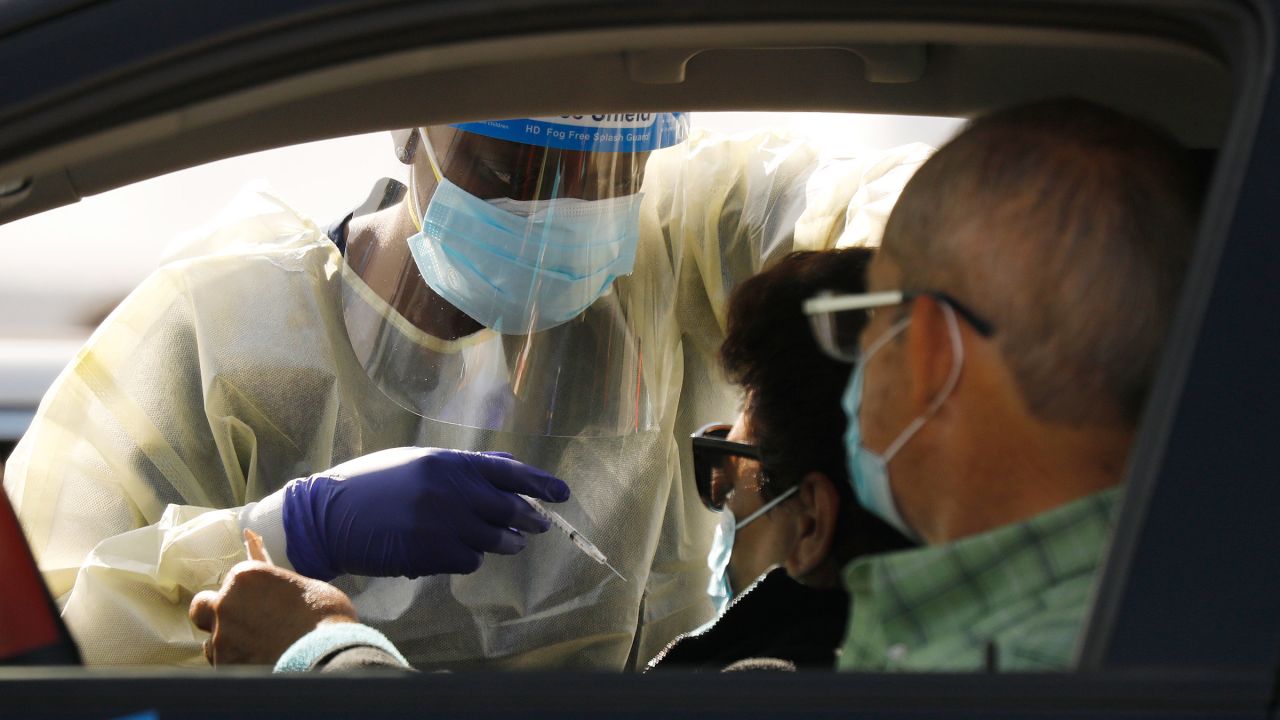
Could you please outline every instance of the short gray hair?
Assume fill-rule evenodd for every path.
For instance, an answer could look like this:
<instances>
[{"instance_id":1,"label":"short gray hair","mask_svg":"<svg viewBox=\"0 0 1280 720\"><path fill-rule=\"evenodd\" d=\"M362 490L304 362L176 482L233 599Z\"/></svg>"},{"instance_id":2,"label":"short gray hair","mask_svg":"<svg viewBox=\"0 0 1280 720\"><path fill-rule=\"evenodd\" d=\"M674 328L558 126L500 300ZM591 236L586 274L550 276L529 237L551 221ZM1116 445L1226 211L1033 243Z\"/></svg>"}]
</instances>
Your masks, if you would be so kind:
<instances>
[{"instance_id":1,"label":"short gray hair","mask_svg":"<svg viewBox=\"0 0 1280 720\"><path fill-rule=\"evenodd\" d=\"M1047 421L1083 424L1114 421L1137 424L1159 360L1187 266L1197 222L1199 190L1187 153L1161 131L1090 102L1063 99L1042 101L1005 110L978 119L925 163L906 186L886 226L882 249L901 267L905 290L945 290L995 326L995 338L1032 413Z\"/></svg>"}]
</instances>

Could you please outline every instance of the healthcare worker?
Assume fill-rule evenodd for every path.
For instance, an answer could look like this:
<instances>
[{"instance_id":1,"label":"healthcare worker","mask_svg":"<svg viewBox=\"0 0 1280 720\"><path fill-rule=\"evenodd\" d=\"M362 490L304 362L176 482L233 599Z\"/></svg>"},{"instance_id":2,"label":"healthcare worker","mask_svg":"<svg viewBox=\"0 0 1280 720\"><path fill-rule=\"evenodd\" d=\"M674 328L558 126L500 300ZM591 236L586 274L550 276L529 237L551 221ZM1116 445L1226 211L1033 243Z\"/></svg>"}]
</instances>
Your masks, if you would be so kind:
<instances>
[{"instance_id":1,"label":"healthcare worker","mask_svg":"<svg viewBox=\"0 0 1280 720\"><path fill-rule=\"evenodd\" d=\"M733 410L734 394L714 370L727 294L737 282L790 250L874 244L897 192L930 151L923 145L827 164L804 142L766 132L731 140L689 131L687 117L677 113L628 113L465 123L396 134L397 155L413 166L405 199L323 230L262 188L245 193L210 226L187 238L184 252L152 275L113 313L54 384L12 459L5 483L64 616L90 663L203 663L201 634L186 619L189 600L243 558L242 528L258 530L276 560L333 581L351 596L363 620L386 633L416 667L623 669L711 617L706 557L715 521L687 486L676 439ZM427 447L505 453L566 481L573 495L556 509L604 552L625 582L579 553L567 539L513 515L506 539L474 536L431 500L465 505L476 491L509 499L518 491L564 501L564 487L506 457L407 449ZM464 498L441 499L407 477L418 471L429 479L468 477ZM441 561L441 545L460 539L465 546L457 563Z\"/></svg>"}]
</instances>

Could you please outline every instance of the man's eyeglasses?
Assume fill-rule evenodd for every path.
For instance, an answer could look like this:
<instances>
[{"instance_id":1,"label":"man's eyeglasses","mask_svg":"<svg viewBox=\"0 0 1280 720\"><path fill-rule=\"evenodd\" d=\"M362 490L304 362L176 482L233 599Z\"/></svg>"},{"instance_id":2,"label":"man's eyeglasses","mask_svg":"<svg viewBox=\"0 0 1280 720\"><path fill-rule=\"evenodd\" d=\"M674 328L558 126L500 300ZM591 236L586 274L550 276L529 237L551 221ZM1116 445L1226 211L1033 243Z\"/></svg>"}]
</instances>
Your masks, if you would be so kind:
<instances>
[{"instance_id":1,"label":"man's eyeglasses","mask_svg":"<svg viewBox=\"0 0 1280 720\"><path fill-rule=\"evenodd\" d=\"M814 339L825 354L835 359L850 363L857 362L860 330L870 321L875 309L896 306L908 303L924 294L949 306L982 336L989 337L994 333L994 327L946 293L931 291L914 292L898 291L852 294L835 294L825 290L804 302L803 311L809 318ZM866 313L864 322L859 312Z\"/></svg>"},{"instance_id":2,"label":"man's eyeglasses","mask_svg":"<svg viewBox=\"0 0 1280 720\"><path fill-rule=\"evenodd\" d=\"M731 425L716 423L704 426L691 436L695 484L702 502L708 509L718 512L722 510L733 488L726 472L726 463L733 458L738 457L761 461L761 455L758 446L727 440L727 436L732 429ZM718 479L716 470L720 471Z\"/></svg>"}]
</instances>

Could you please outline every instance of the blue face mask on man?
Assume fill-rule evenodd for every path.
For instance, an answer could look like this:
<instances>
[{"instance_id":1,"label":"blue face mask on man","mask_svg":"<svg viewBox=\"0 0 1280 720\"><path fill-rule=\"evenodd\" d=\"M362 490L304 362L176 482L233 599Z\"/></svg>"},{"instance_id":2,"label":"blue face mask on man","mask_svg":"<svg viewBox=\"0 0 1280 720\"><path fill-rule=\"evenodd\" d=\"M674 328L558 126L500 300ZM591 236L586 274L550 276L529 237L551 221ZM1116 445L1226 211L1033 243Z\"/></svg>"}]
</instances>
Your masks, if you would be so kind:
<instances>
[{"instance_id":1,"label":"blue face mask on man","mask_svg":"<svg viewBox=\"0 0 1280 720\"><path fill-rule=\"evenodd\" d=\"M408 239L410 250L425 281L441 297L478 322L498 332L508 334L525 334L549 329L575 318L607 291L617 277L633 271L639 234L640 194L594 201L565 198L538 201L480 200L443 177L424 212L422 231Z\"/></svg>"},{"instance_id":2,"label":"blue face mask on man","mask_svg":"<svg viewBox=\"0 0 1280 720\"><path fill-rule=\"evenodd\" d=\"M910 423L886 449L882 455L870 450L863 445L860 425L860 414L865 368L877 351L908 327L911 318L904 318L875 340L862 356L843 395L843 405L848 421L845 436L846 454L850 479L858 501L863 507L908 537L919 542L921 537L903 520L893 497L888 464L902 448L937 411L953 391L958 381L963 364L963 347L955 314L950 305L942 304L948 327L953 353L952 369L942 391L925 412Z\"/></svg>"},{"instance_id":3,"label":"blue face mask on man","mask_svg":"<svg viewBox=\"0 0 1280 720\"><path fill-rule=\"evenodd\" d=\"M425 282L447 302L483 325L503 334L525 334L550 329L578 316L610 289L615 279L633 271L639 234L640 193L600 200L555 197L560 177L554 178L553 199L524 201L505 198L486 200L473 195L443 176L425 131L421 142L437 177L437 186L423 215L419 233L407 239L410 251Z\"/></svg>"}]
</instances>

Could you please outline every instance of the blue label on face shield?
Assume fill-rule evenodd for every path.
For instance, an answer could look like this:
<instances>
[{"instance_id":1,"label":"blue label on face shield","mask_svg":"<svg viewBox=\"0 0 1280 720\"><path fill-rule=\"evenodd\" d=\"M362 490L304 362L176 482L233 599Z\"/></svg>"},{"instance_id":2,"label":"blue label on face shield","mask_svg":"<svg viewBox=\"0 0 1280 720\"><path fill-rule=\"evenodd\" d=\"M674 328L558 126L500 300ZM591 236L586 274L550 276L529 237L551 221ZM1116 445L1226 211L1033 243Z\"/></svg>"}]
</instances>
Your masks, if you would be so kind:
<instances>
[{"instance_id":1,"label":"blue label on face shield","mask_svg":"<svg viewBox=\"0 0 1280 720\"><path fill-rule=\"evenodd\" d=\"M559 149L604 152L645 152L675 145L687 138L689 129L688 113L615 113L594 115L569 115L550 117L508 119L456 124L451 127L493 138L532 145Z\"/></svg>"}]
</instances>

